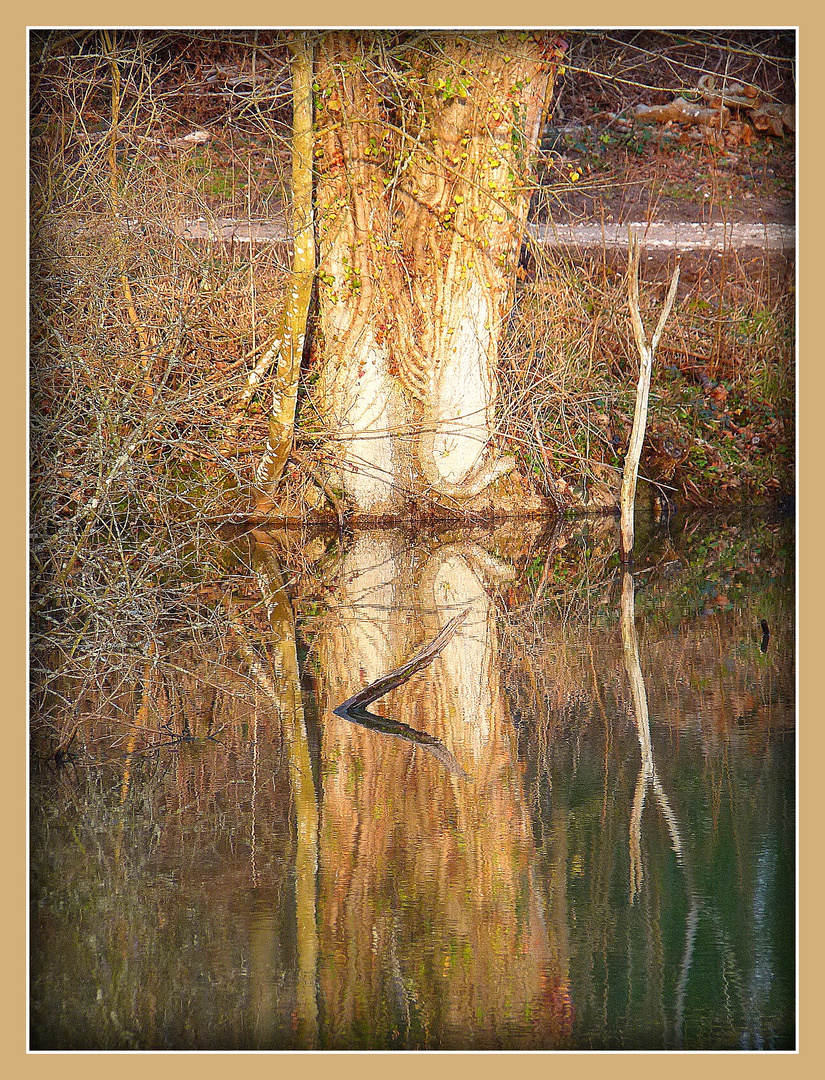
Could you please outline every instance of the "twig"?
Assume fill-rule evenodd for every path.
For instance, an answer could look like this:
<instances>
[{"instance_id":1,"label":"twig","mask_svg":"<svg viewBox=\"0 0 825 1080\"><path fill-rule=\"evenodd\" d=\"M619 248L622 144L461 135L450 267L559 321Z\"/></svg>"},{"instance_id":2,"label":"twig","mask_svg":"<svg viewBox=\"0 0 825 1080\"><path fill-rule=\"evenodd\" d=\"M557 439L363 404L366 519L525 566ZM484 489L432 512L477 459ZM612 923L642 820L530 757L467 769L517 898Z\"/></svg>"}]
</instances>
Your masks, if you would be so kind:
<instances>
[{"instance_id":1,"label":"twig","mask_svg":"<svg viewBox=\"0 0 825 1080\"><path fill-rule=\"evenodd\" d=\"M112 79L111 94L112 123L109 135L109 167L112 210L116 214L119 204L119 181L117 157L117 150L119 134L118 129L120 110L120 75L116 54L117 32L102 31ZM138 336L140 348L140 359L144 383L144 395L150 399L154 396L151 381L151 346L146 331L137 314L125 266L125 246L121 235L117 242L120 270L120 280L129 318Z\"/></svg>"},{"instance_id":2,"label":"twig","mask_svg":"<svg viewBox=\"0 0 825 1080\"><path fill-rule=\"evenodd\" d=\"M343 529L343 508L341 502L330 485L324 478L318 469L303 455L298 453L293 450L292 457L304 470L318 487L322 490L333 507L338 519L339 529Z\"/></svg>"}]
</instances>

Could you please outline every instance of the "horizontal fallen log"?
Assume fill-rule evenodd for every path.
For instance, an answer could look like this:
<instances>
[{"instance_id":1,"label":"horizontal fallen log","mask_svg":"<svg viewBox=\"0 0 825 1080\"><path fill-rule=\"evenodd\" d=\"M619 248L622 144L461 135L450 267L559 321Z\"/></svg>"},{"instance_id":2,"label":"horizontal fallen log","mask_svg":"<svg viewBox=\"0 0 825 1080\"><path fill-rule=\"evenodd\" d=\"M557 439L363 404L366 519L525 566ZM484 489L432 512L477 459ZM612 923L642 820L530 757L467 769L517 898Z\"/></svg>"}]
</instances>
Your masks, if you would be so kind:
<instances>
[{"instance_id":1,"label":"horizontal fallen log","mask_svg":"<svg viewBox=\"0 0 825 1080\"><path fill-rule=\"evenodd\" d=\"M795 226L782 224L676 222L612 222L601 224L575 225L534 225L529 228L530 239L544 247L627 248L629 231L636 233L647 249L681 251L722 251L754 248L763 250L786 251L796 249Z\"/></svg>"},{"instance_id":2,"label":"horizontal fallen log","mask_svg":"<svg viewBox=\"0 0 825 1080\"><path fill-rule=\"evenodd\" d=\"M738 109L752 109L758 107L762 101L762 97L758 87L751 84L724 81L722 85L717 87L715 76L706 73L698 79L697 86L709 108L717 109L722 105Z\"/></svg>"},{"instance_id":3,"label":"horizontal fallen log","mask_svg":"<svg viewBox=\"0 0 825 1080\"><path fill-rule=\"evenodd\" d=\"M719 132L729 127L733 109L741 120L748 119L758 131L779 137L795 130L795 105L764 101L758 88L749 84L725 83L718 87L713 76L705 75L697 83L704 103L691 102L680 95L667 104L653 105L638 104L627 111L627 118L646 123L672 123L713 129Z\"/></svg>"},{"instance_id":4,"label":"horizontal fallen log","mask_svg":"<svg viewBox=\"0 0 825 1080\"><path fill-rule=\"evenodd\" d=\"M791 132L795 131L796 126L795 117L795 108L791 105L774 105L768 104L754 110L751 115L751 121L756 129L780 137L784 135L786 130Z\"/></svg>"},{"instance_id":5,"label":"horizontal fallen log","mask_svg":"<svg viewBox=\"0 0 825 1080\"><path fill-rule=\"evenodd\" d=\"M718 127L725 127L730 119L730 110L721 104L717 109L688 102L683 98L679 97L664 105L637 105L630 113L637 121L660 123L677 122L697 125L701 124Z\"/></svg>"}]
</instances>

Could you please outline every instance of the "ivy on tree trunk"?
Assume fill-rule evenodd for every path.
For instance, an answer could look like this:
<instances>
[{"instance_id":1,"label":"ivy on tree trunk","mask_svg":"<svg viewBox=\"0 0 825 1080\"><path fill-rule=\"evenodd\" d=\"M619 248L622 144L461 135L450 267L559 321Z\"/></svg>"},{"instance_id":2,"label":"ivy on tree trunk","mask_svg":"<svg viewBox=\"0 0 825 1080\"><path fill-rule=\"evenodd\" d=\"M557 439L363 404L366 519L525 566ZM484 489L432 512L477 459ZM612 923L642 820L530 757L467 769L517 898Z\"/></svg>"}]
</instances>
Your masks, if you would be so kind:
<instances>
[{"instance_id":1,"label":"ivy on tree trunk","mask_svg":"<svg viewBox=\"0 0 825 1080\"><path fill-rule=\"evenodd\" d=\"M312 405L334 447L335 481L356 509L378 514L397 512L423 493L454 502L473 497L513 466L494 443L500 335L511 304L518 255L529 206L531 164L562 44L553 34L454 32L398 35L338 32L325 36L318 49L315 81L319 312L313 359L318 373Z\"/></svg>"}]
</instances>

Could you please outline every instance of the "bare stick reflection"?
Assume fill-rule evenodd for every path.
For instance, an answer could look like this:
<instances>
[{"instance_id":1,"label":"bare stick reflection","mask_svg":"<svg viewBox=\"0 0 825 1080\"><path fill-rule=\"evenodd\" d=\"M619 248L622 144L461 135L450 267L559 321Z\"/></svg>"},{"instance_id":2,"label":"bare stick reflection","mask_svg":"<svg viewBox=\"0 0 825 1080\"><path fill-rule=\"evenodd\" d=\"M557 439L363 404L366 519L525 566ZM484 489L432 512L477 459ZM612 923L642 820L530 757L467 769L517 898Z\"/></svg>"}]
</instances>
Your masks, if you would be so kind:
<instances>
[{"instance_id":1,"label":"bare stick reflection","mask_svg":"<svg viewBox=\"0 0 825 1080\"><path fill-rule=\"evenodd\" d=\"M677 1045L681 1045L683 1032L686 994L698 921L699 908L677 820L656 771L650 729L647 695L639 657L639 647L635 624L635 591L632 573L626 568L622 575L621 625L624 660L633 698L635 718L641 753L641 763L636 785L629 826L630 884L630 905L642 891L644 876L641 849L642 817L647 789L652 786L658 805L667 824L672 849L684 871L685 885L690 905L686 923L685 943L677 991L675 1028Z\"/></svg>"}]
</instances>

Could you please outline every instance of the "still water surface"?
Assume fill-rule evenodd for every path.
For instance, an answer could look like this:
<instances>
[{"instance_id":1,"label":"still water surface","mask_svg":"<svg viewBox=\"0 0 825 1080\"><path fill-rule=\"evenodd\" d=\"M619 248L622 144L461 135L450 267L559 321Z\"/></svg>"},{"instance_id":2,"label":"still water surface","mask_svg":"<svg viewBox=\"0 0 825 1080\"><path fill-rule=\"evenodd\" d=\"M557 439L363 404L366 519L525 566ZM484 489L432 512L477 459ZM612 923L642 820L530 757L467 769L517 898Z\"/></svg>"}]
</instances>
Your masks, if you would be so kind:
<instances>
[{"instance_id":1,"label":"still water surface","mask_svg":"<svg viewBox=\"0 0 825 1080\"><path fill-rule=\"evenodd\" d=\"M261 532L233 544L236 588L204 633L174 628L134 664L134 675L79 703L86 723L74 760L57 768L34 763L31 776L31 1047L84 1049L789 1049L795 1046L795 744L793 522L754 513L749 516L646 522L639 531L634 578L620 574L613 520L422 535L379 531L313 545L297 563ZM370 707L391 723L358 724L332 713L349 695L403 662L464 609L469 614L436 660Z\"/></svg>"}]
</instances>

